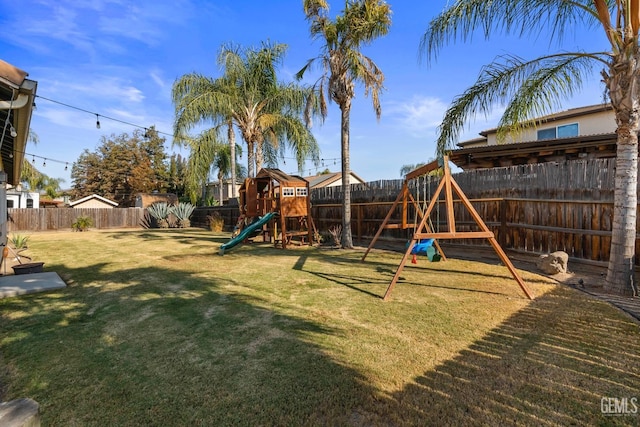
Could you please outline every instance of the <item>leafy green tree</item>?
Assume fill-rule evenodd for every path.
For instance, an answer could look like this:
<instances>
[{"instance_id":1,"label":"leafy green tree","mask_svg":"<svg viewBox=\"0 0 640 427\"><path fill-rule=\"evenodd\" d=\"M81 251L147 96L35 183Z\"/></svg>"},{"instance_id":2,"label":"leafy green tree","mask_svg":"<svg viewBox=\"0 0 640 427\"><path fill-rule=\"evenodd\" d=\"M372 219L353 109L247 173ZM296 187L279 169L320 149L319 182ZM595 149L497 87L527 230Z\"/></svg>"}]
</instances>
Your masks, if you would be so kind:
<instances>
[{"instance_id":1,"label":"leafy green tree","mask_svg":"<svg viewBox=\"0 0 640 427\"><path fill-rule=\"evenodd\" d=\"M505 55L483 68L475 84L453 100L439 129L438 152L443 153L453 147L463 126L469 118L478 113L488 113L494 105L507 105L498 127L499 136L516 133L527 126L535 125L534 118L551 112L565 99L581 88L581 83L596 69L600 68L607 95L614 111L617 125L617 149L611 249L605 286L606 290L623 295L635 294L634 271L638 173L638 132L640 128L640 49L639 42L640 16L640 0L593 1L537 0L457 0L431 21L421 41L421 49L429 60L433 60L444 47L457 39L468 40L478 29L486 38L495 33L514 33L519 36L531 36L537 39L546 37L551 41L559 41L574 26L594 28L593 37L601 36L610 46L610 50L602 52L559 52L528 60L512 55Z\"/></svg>"},{"instance_id":2,"label":"leafy green tree","mask_svg":"<svg viewBox=\"0 0 640 427\"><path fill-rule=\"evenodd\" d=\"M186 193L185 186L185 175L187 167L187 160L183 158L181 154L174 154L171 155L169 162L168 177L167 192L176 194L180 198L184 197Z\"/></svg>"},{"instance_id":3,"label":"leafy green tree","mask_svg":"<svg viewBox=\"0 0 640 427\"><path fill-rule=\"evenodd\" d=\"M356 83L364 84L365 95L371 95L374 109L378 120L382 114L379 95L383 88L384 75L374 62L361 52L362 47L388 32L391 24L391 8L384 0L347 0L342 14L332 20L329 16L329 6L327 0L303 0L304 13L310 24L310 31L313 38L322 38L324 45L320 56L309 61L297 75L300 79L315 62L320 62L324 73L316 86L322 108L322 113L326 114L326 95L339 106L341 113L341 144L343 200L342 205L342 229L341 244L343 248L352 248L351 213L349 134L351 105L355 94Z\"/></svg>"},{"instance_id":4,"label":"leafy green tree","mask_svg":"<svg viewBox=\"0 0 640 427\"><path fill-rule=\"evenodd\" d=\"M160 138L154 128L143 130L135 130L131 136L125 133L117 136L102 137L102 143L95 152L84 151L73 165L71 175L73 183L72 197L77 198L84 197L94 193L115 201L122 207L134 206L137 193L166 192L168 185L168 167L166 163L166 155L164 151L164 138Z\"/></svg>"},{"instance_id":5,"label":"leafy green tree","mask_svg":"<svg viewBox=\"0 0 640 427\"><path fill-rule=\"evenodd\" d=\"M230 123L236 127L247 145L248 172L251 177L262 167L264 156L264 143L276 148L283 144L294 151L300 169L307 158L318 159L319 152L316 140L306 125L315 109L304 110L308 105L310 90L293 83L278 82L276 71L286 52L286 45L263 43L261 47L244 49L232 46L223 46L217 60L224 69L224 75L217 80L196 73L186 74L174 83L172 95L176 111L174 130L177 140L181 140L187 132L197 124L211 123L216 132L223 127L227 127L230 150L235 150Z\"/></svg>"}]
</instances>

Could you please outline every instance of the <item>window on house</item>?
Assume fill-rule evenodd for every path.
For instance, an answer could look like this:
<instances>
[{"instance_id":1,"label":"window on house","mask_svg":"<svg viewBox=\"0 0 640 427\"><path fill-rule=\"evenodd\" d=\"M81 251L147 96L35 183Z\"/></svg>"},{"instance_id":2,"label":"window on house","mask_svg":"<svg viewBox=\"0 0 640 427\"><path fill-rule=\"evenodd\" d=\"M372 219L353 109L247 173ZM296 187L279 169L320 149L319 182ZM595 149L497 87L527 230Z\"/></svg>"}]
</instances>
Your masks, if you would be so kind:
<instances>
[{"instance_id":1,"label":"window on house","mask_svg":"<svg viewBox=\"0 0 640 427\"><path fill-rule=\"evenodd\" d=\"M579 124L575 123L574 124L570 124L561 126L558 126L557 130L557 134L558 138L564 138L569 137L578 136L578 125Z\"/></svg>"},{"instance_id":2,"label":"window on house","mask_svg":"<svg viewBox=\"0 0 640 427\"><path fill-rule=\"evenodd\" d=\"M541 129L537 131L537 140L542 140L578 136L579 132L578 123L569 124L545 129Z\"/></svg>"},{"instance_id":3,"label":"window on house","mask_svg":"<svg viewBox=\"0 0 640 427\"><path fill-rule=\"evenodd\" d=\"M14 208L14 200L9 199L5 202L7 202L7 208Z\"/></svg>"},{"instance_id":4,"label":"window on house","mask_svg":"<svg viewBox=\"0 0 640 427\"><path fill-rule=\"evenodd\" d=\"M33 199L27 199L26 202L26 207L29 208L33 208L34 206Z\"/></svg>"},{"instance_id":5,"label":"window on house","mask_svg":"<svg viewBox=\"0 0 640 427\"><path fill-rule=\"evenodd\" d=\"M305 197L308 195L306 187L297 187L296 190L296 196L301 197Z\"/></svg>"},{"instance_id":6,"label":"window on house","mask_svg":"<svg viewBox=\"0 0 640 427\"><path fill-rule=\"evenodd\" d=\"M283 187L282 190L282 196L285 197L294 197L295 195L295 189L292 187Z\"/></svg>"}]
</instances>

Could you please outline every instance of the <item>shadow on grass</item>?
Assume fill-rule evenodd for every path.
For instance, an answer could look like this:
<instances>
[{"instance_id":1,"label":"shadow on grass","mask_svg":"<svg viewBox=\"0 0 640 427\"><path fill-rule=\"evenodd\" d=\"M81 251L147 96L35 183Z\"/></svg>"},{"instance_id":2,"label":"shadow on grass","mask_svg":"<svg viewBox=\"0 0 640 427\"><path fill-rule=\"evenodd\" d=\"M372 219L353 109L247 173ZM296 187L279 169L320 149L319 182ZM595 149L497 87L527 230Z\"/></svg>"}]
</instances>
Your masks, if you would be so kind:
<instances>
[{"instance_id":1,"label":"shadow on grass","mask_svg":"<svg viewBox=\"0 0 640 427\"><path fill-rule=\"evenodd\" d=\"M384 419L391 424L408 425L418 420L427 425L638 425L640 419L637 413L629 413L619 416L607 416L601 412L601 398L640 399L640 336L637 325L629 321L621 321L614 309L602 302L591 300L563 287L558 287L524 308L455 357L424 373L401 390L389 396L389 418ZM637 412L629 402L628 412Z\"/></svg>"},{"instance_id":2,"label":"shadow on grass","mask_svg":"<svg viewBox=\"0 0 640 427\"><path fill-rule=\"evenodd\" d=\"M637 325L618 315L614 308L561 286L538 298L448 360L426 371L392 392L384 392L371 385L365 375L345 362L331 359L312 337L344 333L321 323L279 313L258 297L241 291L243 284L224 277L209 279L201 277L202 272L180 271L157 267L133 268L115 271L106 263L80 268L49 263L48 267L74 282L65 290L0 301L0 382L7 384L4 398L31 397L41 404L44 425L511 425L557 425L638 424L637 416L605 417L600 412L601 397L625 398L640 397L640 336ZM293 268L379 298L365 286L373 283L358 276L311 271L310 261L322 255L312 251L302 253L291 251ZM358 254L336 256L339 263L352 263ZM275 250L282 256L286 251L256 248L257 257ZM377 268L384 269L391 265L376 261ZM402 311L402 304L385 306ZM382 278L379 285L386 287L387 277Z\"/></svg>"},{"instance_id":3,"label":"shadow on grass","mask_svg":"<svg viewBox=\"0 0 640 427\"><path fill-rule=\"evenodd\" d=\"M40 402L44 425L248 425L349 424L354 409L375 393L358 372L334 361L309 340L310 336L336 333L325 326L275 312L264 307L258 298L225 288L237 285L233 280L203 279L188 273L153 267L110 272L101 264L78 269L52 264L48 267L75 282L63 291L2 300L1 358L10 371L1 382L8 382L5 399L28 396Z\"/></svg>"}]
</instances>

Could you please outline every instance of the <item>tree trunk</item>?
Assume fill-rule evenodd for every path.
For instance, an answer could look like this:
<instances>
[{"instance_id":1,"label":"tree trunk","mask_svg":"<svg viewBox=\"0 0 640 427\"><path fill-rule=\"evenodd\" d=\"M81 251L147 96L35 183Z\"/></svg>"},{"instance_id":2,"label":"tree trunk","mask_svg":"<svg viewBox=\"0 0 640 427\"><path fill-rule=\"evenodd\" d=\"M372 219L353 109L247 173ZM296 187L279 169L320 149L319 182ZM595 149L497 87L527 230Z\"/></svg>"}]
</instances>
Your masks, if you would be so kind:
<instances>
[{"instance_id":1,"label":"tree trunk","mask_svg":"<svg viewBox=\"0 0 640 427\"><path fill-rule=\"evenodd\" d=\"M247 140L247 167L248 177L254 178L255 176L255 162L254 143L252 142Z\"/></svg>"},{"instance_id":2,"label":"tree trunk","mask_svg":"<svg viewBox=\"0 0 640 427\"><path fill-rule=\"evenodd\" d=\"M220 172L218 173L219 191L219 206L223 206L223 181L224 177L222 173Z\"/></svg>"},{"instance_id":3,"label":"tree trunk","mask_svg":"<svg viewBox=\"0 0 640 427\"><path fill-rule=\"evenodd\" d=\"M233 122L229 120L228 127L228 138L230 149L230 156L231 178L232 181L231 186L231 191L230 198L237 198L236 181L237 177L236 174L236 150L235 135L233 127Z\"/></svg>"},{"instance_id":4,"label":"tree trunk","mask_svg":"<svg viewBox=\"0 0 640 427\"><path fill-rule=\"evenodd\" d=\"M263 142L259 140L259 141L256 142L255 147L255 157L256 169L256 173L262 169L264 161L263 148Z\"/></svg>"},{"instance_id":5,"label":"tree trunk","mask_svg":"<svg viewBox=\"0 0 640 427\"><path fill-rule=\"evenodd\" d=\"M617 132L616 165L611 247L606 281L604 286L604 290L620 295L636 295L635 274L635 257L638 175L638 131L640 127L640 101L639 97L640 81L639 67L640 54L635 40L632 51L626 48L614 57L609 69L609 74L603 71L604 80L616 116Z\"/></svg>"},{"instance_id":6,"label":"tree trunk","mask_svg":"<svg viewBox=\"0 0 640 427\"><path fill-rule=\"evenodd\" d=\"M342 208L342 231L341 242L342 248L348 249L353 248L352 234L351 229L351 196L350 173L349 135L350 123L350 112L351 102L349 100L341 105L341 144L342 188L343 193Z\"/></svg>"},{"instance_id":7,"label":"tree trunk","mask_svg":"<svg viewBox=\"0 0 640 427\"><path fill-rule=\"evenodd\" d=\"M635 260L636 224L638 172L638 143L637 128L626 126L619 126L617 144L613 219L611 249L605 286L605 290L619 295L631 296L636 294L636 288L634 274Z\"/></svg>"}]
</instances>

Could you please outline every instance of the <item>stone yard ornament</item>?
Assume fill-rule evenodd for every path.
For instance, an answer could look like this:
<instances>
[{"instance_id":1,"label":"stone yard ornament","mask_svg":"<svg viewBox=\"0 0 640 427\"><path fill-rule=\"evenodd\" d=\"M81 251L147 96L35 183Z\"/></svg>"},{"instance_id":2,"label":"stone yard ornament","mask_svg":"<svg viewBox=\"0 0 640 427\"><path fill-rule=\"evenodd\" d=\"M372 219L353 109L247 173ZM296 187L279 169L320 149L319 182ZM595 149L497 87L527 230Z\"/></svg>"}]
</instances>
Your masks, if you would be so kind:
<instances>
[{"instance_id":1,"label":"stone yard ornament","mask_svg":"<svg viewBox=\"0 0 640 427\"><path fill-rule=\"evenodd\" d=\"M563 251L557 251L552 253L543 255L540 256L536 264L537 268L541 269L544 273L552 275L563 273L567 273L568 258L569 258L567 253Z\"/></svg>"}]
</instances>

